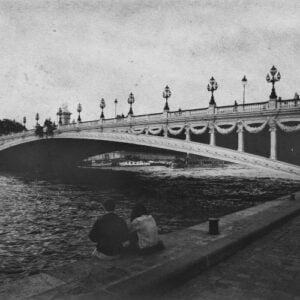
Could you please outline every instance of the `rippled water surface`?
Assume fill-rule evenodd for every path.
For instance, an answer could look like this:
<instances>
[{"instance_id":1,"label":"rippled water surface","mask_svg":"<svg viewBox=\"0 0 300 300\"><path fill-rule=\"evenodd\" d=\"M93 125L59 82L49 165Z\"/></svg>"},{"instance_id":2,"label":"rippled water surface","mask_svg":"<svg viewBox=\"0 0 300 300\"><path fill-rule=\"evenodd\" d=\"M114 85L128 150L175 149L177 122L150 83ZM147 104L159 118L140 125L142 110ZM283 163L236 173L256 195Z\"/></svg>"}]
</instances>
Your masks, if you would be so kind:
<instances>
[{"instance_id":1,"label":"rippled water surface","mask_svg":"<svg viewBox=\"0 0 300 300\"><path fill-rule=\"evenodd\" d=\"M134 203L138 201L144 202L157 221L162 234L193 225L204 221L211 216L219 216L257 204L300 189L300 183L291 178L277 177L268 173L235 166L228 166L224 168L174 170L161 167L153 167L145 169L131 169L122 171L78 169L68 176L49 176L38 174L0 173L0 283L25 276L69 262L73 262L89 256L93 248L93 244L88 240L87 236L94 221L103 212L101 204L107 199L115 199L117 203L117 213L127 219Z\"/></svg>"}]
</instances>

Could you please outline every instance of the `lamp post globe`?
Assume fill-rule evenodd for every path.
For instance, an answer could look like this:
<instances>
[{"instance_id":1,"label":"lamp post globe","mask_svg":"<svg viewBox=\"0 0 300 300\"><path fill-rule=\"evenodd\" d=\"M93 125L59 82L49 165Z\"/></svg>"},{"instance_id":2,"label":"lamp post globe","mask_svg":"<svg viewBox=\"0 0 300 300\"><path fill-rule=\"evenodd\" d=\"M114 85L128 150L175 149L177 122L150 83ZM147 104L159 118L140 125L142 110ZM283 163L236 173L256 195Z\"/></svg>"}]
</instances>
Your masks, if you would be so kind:
<instances>
[{"instance_id":1,"label":"lamp post globe","mask_svg":"<svg viewBox=\"0 0 300 300\"><path fill-rule=\"evenodd\" d=\"M104 114L103 110L106 106L106 104L104 98L102 98L100 102L101 113L100 118L103 119L104 119Z\"/></svg>"},{"instance_id":2,"label":"lamp post globe","mask_svg":"<svg viewBox=\"0 0 300 300\"><path fill-rule=\"evenodd\" d=\"M164 90L163 93L163 98L167 100L166 101L164 108L164 111L169 111L170 109L169 110L168 100L171 96L171 94L172 94L168 85L167 85Z\"/></svg>"},{"instance_id":3,"label":"lamp post globe","mask_svg":"<svg viewBox=\"0 0 300 300\"><path fill-rule=\"evenodd\" d=\"M215 77L211 77L211 78L208 85L207 84L207 89L210 93L211 91L211 98L209 104L210 105L216 105L214 98L214 90L215 92L218 88L218 84L214 78Z\"/></svg>"},{"instance_id":4,"label":"lamp post globe","mask_svg":"<svg viewBox=\"0 0 300 300\"><path fill-rule=\"evenodd\" d=\"M270 99L277 99L277 95L275 89L275 83L281 79L281 75L280 73L274 65L273 65L271 69L270 68L270 73L266 75L266 80L268 83L272 83L272 88L270 96Z\"/></svg>"},{"instance_id":5,"label":"lamp post globe","mask_svg":"<svg viewBox=\"0 0 300 300\"><path fill-rule=\"evenodd\" d=\"M128 115L132 116L133 114L132 105L135 101L134 94L131 92L129 95L128 100L128 104L129 102L130 108L128 114Z\"/></svg>"},{"instance_id":6,"label":"lamp post globe","mask_svg":"<svg viewBox=\"0 0 300 300\"><path fill-rule=\"evenodd\" d=\"M271 69L270 68L270 73L273 77L277 72L277 68L273 65Z\"/></svg>"}]
</instances>

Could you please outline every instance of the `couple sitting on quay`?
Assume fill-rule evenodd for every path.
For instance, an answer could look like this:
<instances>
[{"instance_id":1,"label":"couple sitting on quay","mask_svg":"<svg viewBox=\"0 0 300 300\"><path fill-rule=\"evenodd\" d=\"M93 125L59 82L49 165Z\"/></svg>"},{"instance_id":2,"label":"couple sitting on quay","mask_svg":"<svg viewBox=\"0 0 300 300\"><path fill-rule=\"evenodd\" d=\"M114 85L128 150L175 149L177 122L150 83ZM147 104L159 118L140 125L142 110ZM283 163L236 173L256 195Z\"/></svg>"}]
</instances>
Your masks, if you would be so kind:
<instances>
[{"instance_id":1,"label":"couple sitting on quay","mask_svg":"<svg viewBox=\"0 0 300 300\"><path fill-rule=\"evenodd\" d=\"M96 248L93 252L93 255L101 259L112 259L120 257L120 254L124 252L130 252L142 254L150 254L163 249L164 247L163 243L159 239L157 226L153 217L147 213L146 207L142 204L136 204L133 209L131 214L130 223L128 227L125 221L114 213L115 207L115 202L112 200L108 200L104 202L105 214L96 221L89 235L90 239L97 244Z\"/></svg>"}]
</instances>

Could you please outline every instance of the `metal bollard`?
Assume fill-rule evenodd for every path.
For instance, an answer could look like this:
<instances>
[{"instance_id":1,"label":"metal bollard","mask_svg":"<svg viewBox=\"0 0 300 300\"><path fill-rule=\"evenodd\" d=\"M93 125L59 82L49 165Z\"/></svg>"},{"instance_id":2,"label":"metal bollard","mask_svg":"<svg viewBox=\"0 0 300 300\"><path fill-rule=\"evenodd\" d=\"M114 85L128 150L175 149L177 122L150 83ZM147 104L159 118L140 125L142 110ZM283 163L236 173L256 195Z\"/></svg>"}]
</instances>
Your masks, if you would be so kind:
<instances>
[{"instance_id":1,"label":"metal bollard","mask_svg":"<svg viewBox=\"0 0 300 300\"><path fill-rule=\"evenodd\" d=\"M217 218L211 218L207 219L209 220L209 234L214 235L220 234L219 233L219 219Z\"/></svg>"}]
</instances>

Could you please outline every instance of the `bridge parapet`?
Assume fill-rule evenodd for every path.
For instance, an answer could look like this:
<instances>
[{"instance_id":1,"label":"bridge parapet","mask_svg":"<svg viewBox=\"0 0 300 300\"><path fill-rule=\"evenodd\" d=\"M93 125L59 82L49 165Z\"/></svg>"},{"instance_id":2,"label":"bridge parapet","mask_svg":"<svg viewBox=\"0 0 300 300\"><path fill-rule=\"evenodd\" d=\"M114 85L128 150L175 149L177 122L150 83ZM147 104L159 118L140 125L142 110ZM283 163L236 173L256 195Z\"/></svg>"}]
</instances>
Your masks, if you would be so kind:
<instances>
[{"instance_id":1,"label":"bridge parapet","mask_svg":"<svg viewBox=\"0 0 300 300\"><path fill-rule=\"evenodd\" d=\"M271 118L276 116L277 119L284 118L293 120L293 117L299 117L300 113L300 99L291 99L283 100L279 99L276 103L275 109L270 107L268 101L265 102L249 103L243 105L215 106L212 111L209 107L186 110L171 111L162 113L145 114L114 118L88 121L74 124L60 125L58 130L67 131L78 129L82 130L96 128L102 128L125 127L139 125L165 124L167 122L168 124L181 122L183 124L192 121L201 121L205 120L209 121L216 118L221 121L223 119L227 121L229 120L250 119L257 119L258 121L262 121L267 118ZM0 136L0 141L8 140L29 134L31 135L34 130L31 130L21 133Z\"/></svg>"},{"instance_id":2,"label":"bridge parapet","mask_svg":"<svg viewBox=\"0 0 300 300\"><path fill-rule=\"evenodd\" d=\"M33 129L31 130L29 130L18 133L14 133L6 135L0 136L0 143L3 144L8 141L15 140L19 140L17 139L24 138L30 136L34 136L35 134L35 130Z\"/></svg>"}]
</instances>

